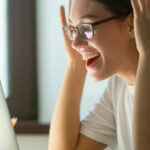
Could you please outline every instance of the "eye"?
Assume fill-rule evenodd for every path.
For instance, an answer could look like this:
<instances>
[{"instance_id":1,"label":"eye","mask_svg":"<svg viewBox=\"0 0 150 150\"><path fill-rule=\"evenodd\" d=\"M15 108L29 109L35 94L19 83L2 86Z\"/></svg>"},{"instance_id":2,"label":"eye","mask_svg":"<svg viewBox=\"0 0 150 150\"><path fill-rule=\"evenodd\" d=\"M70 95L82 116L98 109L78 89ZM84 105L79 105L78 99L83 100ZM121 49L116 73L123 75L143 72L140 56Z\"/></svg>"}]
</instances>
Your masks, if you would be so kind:
<instances>
[{"instance_id":1,"label":"eye","mask_svg":"<svg viewBox=\"0 0 150 150\"><path fill-rule=\"evenodd\" d=\"M79 28L80 34L81 34L83 38L87 39L91 39L93 36L92 25L88 24L82 24L77 28Z\"/></svg>"},{"instance_id":2,"label":"eye","mask_svg":"<svg viewBox=\"0 0 150 150\"><path fill-rule=\"evenodd\" d=\"M83 24L79 26L80 31L83 32L90 32L91 30L91 25L87 24Z\"/></svg>"}]
</instances>

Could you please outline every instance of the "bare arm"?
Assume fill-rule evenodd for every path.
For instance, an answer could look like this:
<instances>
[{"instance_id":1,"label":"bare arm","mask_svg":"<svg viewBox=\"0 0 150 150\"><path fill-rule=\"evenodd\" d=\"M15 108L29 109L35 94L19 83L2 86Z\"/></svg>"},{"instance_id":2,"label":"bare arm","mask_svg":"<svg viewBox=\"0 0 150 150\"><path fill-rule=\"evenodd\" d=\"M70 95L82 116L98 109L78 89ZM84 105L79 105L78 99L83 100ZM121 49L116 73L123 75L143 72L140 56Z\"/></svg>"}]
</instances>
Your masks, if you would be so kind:
<instances>
[{"instance_id":1,"label":"bare arm","mask_svg":"<svg viewBox=\"0 0 150 150\"><path fill-rule=\"evenodd\" d=\"M84 64L78 64L80 65L74 64L69 64L66 71L65 78L63 84L56 106L51 124L50 132L49 145L49 150L74 150L77 144L80 126L80 103L84 84L86 73Z\"/></svg>"},{"instance_id":2,"label":"bare arm","mask_svg":"<svg viewBox=\"0 0 150 150\"><path fill-rule=\"evenodd\" d=\"M134 103L133 122L133 137L135 148L135 150L149 150L150 148L150 60L149 56L145 57L140 58L138 69L137 79L136 83L136 87Z\"/></svg>"},{"instance_id":3,"label":"bare arm","mask_svg":"<svg viewBox=\"0 0 150 150\"><path fill-rule=\"evenodd\" d=\"M85 67L83 64L79 64L79 66L76 64L71 64L67 66L67 68L64 81L62 87L56 106L53 116L50 129L49 146L49 150L103 150L107 145L104 144L91 139L85 136L80 134L80 105L82 93L84 85L85 77L86 76Z\"/></svg>"},{"instance_id":4,"label":"bare arm","mask_svg":"<svg viewBox=\"0 0 150 150\"><path fill-rule=\"evenodd\" d=\"M150 41L149 43L150 35L150 28L149 30L150 24L150 1L148 0L131 0L134 12L134 25L135 37L138 53L139 51L139 62L137 72L136 81L136 85L134 101L133 118L133 135L134 149L137 150L150 150L150 114L149 116L150 110Z\"/></svg>"}]
</instances>

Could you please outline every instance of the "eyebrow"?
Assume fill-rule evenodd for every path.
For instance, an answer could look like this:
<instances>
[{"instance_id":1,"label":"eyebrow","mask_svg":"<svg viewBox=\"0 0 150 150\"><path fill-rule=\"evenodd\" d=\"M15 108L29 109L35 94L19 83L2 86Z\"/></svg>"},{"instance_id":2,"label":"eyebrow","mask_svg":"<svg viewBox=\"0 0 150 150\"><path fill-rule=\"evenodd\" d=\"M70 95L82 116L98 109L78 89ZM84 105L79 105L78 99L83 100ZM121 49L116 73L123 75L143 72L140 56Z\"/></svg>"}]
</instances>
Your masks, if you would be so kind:
<instances>
[{"instance_id":1,"label":"eyebrow","mask_svg":"<svg viewBox=\"0 0 150 150\"><path fill-rule=\"evenodd\" d=\"M80 20L84 19L97 18L102 18L93 14L87 14L85 15L80 17ZM72 23L72 21L70 18L67 20L70 20L68 21Z\"/></svg>"}]
</instances>

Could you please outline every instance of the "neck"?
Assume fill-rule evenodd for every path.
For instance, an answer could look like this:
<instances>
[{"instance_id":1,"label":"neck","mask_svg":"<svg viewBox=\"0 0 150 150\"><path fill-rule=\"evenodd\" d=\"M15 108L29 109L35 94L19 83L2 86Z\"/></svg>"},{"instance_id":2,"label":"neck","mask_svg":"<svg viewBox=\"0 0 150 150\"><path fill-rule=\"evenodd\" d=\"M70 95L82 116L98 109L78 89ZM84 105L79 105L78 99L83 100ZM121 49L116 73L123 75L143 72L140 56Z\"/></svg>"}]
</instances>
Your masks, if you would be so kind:
<instances>
[{"instance_id":1,"label":"neck","mask_svg":"<svg viewBox=\"0 0 150 150\"><path fill-rule=\"evenodd\" d=\"M122 74L124 73L120 74L117 74L117 76L118 76L124 80L128 85L135 85L136 79L136 75L135 74L130 72L131 73Z\"/></svg>"},{"instance_id":2,"label":"neck","mask_svg":"<svg viewBox=\"0 0 150 150\"><path fill-rule=\"evenodd\" d=\"M123 79L128 85L135 85L136 79L137 69L138 65L139 55L137 51L135 51L137 52L133 54L135 55L131 55L129 56L133 57L126 61L129 62L125 64L122 68L123 69L119 69L122 70L118 73L116 75Z\"/></svg>"}]
</instances>

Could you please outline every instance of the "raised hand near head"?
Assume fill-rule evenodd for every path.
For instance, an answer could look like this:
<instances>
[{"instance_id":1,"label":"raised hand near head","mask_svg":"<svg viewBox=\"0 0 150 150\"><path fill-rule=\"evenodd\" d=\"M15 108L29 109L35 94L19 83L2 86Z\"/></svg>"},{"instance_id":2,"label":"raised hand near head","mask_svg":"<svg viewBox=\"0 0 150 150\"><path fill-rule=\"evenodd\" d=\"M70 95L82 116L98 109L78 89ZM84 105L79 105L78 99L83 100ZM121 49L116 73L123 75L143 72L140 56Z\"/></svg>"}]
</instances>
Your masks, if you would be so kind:
<instances>
[{"instance_id":1,"label":"raised hand near head","mask_svg":"<svg viewBox=\"0 0 150 150\"><path fill-rule=\"evenodd\" d=\"M134 27L135 37L137 48L139 52L140 55L145 55L145 56L150 54L150 0L131 0L132 5L134 14Z\"/></svg>"},{"instance_id":2,"label":"raised hand near head","mask_svg":"<svg viewBox=\"0 0 150 150\"><path fill-rule=\"evenodd\" d=\"M67 61L72 62L81 62L85 63L84 62L81 55L74 49L72 47L72 41L70 41L62 29L62 32L64 40L65 45L65 49L67 56ZM65 10L64 6L61 6L60 9L60 19L62 27L62 28L67 25L67 23L65 15ZM70 12L71 4L71 0L70 2L69 9L69 14Z\"/></svg>"}]
</instances>

